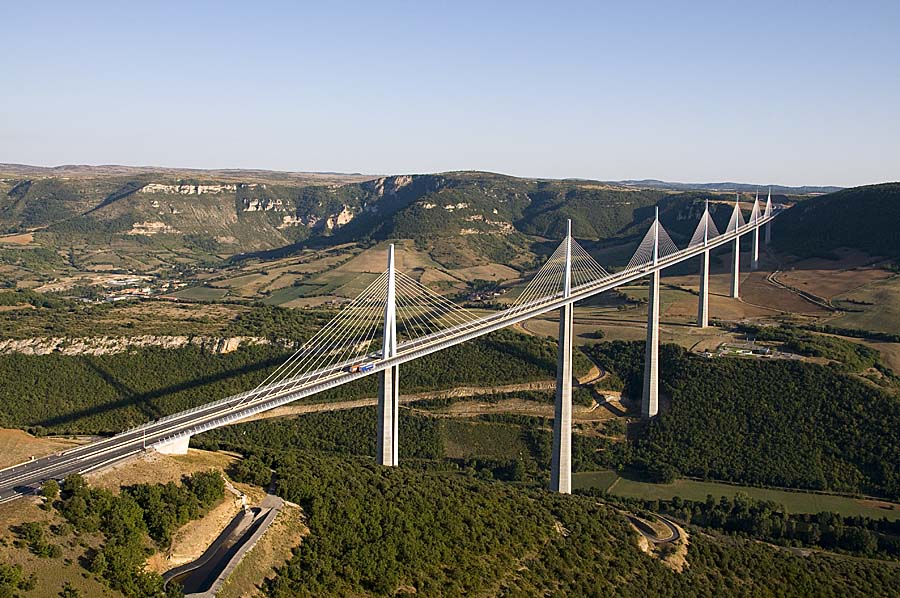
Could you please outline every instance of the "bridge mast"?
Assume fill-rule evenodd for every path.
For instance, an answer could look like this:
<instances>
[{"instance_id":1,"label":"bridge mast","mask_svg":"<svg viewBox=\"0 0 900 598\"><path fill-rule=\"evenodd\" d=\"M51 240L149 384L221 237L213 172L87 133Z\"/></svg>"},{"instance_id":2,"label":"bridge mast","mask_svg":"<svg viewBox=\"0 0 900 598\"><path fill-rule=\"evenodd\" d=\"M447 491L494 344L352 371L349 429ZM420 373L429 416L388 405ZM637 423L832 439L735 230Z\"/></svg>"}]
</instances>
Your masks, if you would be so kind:
<instances>
[{"instance_id":1,"label":"bridge mast","mask_svg":"<svg viewBox=\"0 0 900 598\"><path fill-rule=\"evenodd\" d=\"M751 271L755 271L758 269L759 255L759 229L758 225L759 217L759 192L757 190L751 216L751 220L754 227L752 235L751 262Z\"/></svg>"},{"instance_id":2,"label":"bridge mast","mask_svg":"<svg viewBox=\"0 0 900 598\"><path fill-rule=\"evenodd\" d=\"M769 188L768 193L764 214L764 217L767 218L771 216L772 212L771 192L771 188ZM771 239L771 220L765 224L765 244L769 246Z\"/></svg>"},{"instance_id":3,"label":"bridge mast","mask_svg":"<svg viewBox=\"0 0 900 598\"><path fill-rule=\"evenodd\" d=\"M651 275L648 299L648 320L643 383L642 404L641 409L643 419L650 419L658 414L658 356L659 334L659 305L660 271L656 268ZM654 268L658 265L659 257L659 215L657 206L653 230L653 248L652 263Z\"/></svg>"},{"instance_id":4,"label":"bridge mast","mask_svg":"<svg viewBox=\"0 0 900 598\"><path fill-rule=\"evenodd\" d=\"M698 312L697 323L700 328L704 328L708 326L708 297L709 275L709 264L710 252L708 248L709 236L709 201L706 199L705 209L703 217L704 235L703 243L705 248L701 256L700 286L699 293Z\"/></svg>"},{"instance_id":5,"label":"bridge mast","mask_svg":"<svg viewBox=\"0 0 900 598\"><path fill-rule=\"evenodd\" d=\"M732 262L731 273L732 275L730 297L734 298L739 298L740 258L740 236L738 235L733 242ZM739 193L736 193L736 201L734 211L734 215L732 219L735 224L735 231L740 227L740 216Z\"/></svg>"},{"instance_id":6,"label":"bridge mast","mask_svg":"<svg viewBox=\"0 0 900 598\"><path fill-rule=\"evenodd\" d=\"M560 311L557 370L553 435L553 445L550 487L551 491L567 494L571 494L571 438L572 416L572 370L573 320L574 302L564 304ZM571 220L568 220L565 244L565 261L563 277L563 297L571 297L571 249L572 245Z\"/></svg>"},{"instance_id":7,"label":"bridge mast","mask_svg":"<svg viewBox=\"0 0 900 598\"><path fill-rule=\"evenodd\" d=\"M378 423L376 457L377 462L384 466L398 466L399 371L399 366L392 366L379 373L379 388L377 410L377 419ZM384 314L384 325L382 359L387 359L397 355L396 308L394 262L394 245L390 244L388 253L386 300Z\"/></svg>"}]
</instances>

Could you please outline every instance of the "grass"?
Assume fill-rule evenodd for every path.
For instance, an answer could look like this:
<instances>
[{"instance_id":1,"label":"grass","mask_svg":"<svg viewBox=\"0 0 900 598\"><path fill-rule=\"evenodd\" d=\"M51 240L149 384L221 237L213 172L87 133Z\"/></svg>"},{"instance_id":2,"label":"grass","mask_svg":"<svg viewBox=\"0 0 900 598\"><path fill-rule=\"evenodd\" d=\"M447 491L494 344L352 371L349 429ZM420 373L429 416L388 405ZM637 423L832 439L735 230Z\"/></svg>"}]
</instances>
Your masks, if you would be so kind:
<instances>
[{"instance_id":1,"label":"grass","mask_svg":"<svg viewBox=\"0 0 900 598\"><path fill-rule=\"evenodd\" d=\"M740 492L758 500L769 500L780 504L790 513L816 513L824 511L840 513L845 516L864 516L878 519L885 517L891 520L900 520L900 505L892 503L850 497L744 486L684 479L677 480L671 484L656 484L619 477L614 471L581 472L573 474L573 487L578 488L598 487L621 497L668 500L676 496L689 500L704 501L709 494L717 498L724 496L733 497Z\"/></svg>"},{"instance_id":2,"label":"grass","mask_svg":"<svg viewBox=\"0 0 900 598\"><path fill-rule=\"evenodd\" d=\"M315 285L304 284L304 285L284 287L272 292L270 295L263 300L264 303L272 305L281 305L300 298L318 295L322 287Z\"/></svg>"},{"instance_id":3,"label":"grass","mask_svg":"<svg viewBox=\"0 0 900 598\"><path fill-rule=\"evenodd\" d=\"M21 430L9 429L0 429L0 468L12 466L29 460L32 456L37 458L76 446L82 442L58 438L37 438Z\"/></svg>"},{"instance_id":4,"label":"grass","mask_svg":"<svg viewBox=\"0 0 900 598\"><path fill-rule=\"evenodd\" d=\"M213 301L223 299L229 290L218 288L214 288L206 286L199 286L195 287L191 287L180 290L171 295L183 299L199 301Z\"/></svg>"},{"instance_id":5,"label":"grass","mask_svg":"<svg viewBox=\"0 0 900 598\"><path fill-rule=\"evenodd\" d=\"M896 276L889 279L875 282L838 297L836 302L846 308L851 308L858 311L847 313L829 322L835 326L896 334L900 334L900 276ZM873 305L841 303L841 300L849 300L856 302L865 302Z\"/></svg>"}]
</instances>

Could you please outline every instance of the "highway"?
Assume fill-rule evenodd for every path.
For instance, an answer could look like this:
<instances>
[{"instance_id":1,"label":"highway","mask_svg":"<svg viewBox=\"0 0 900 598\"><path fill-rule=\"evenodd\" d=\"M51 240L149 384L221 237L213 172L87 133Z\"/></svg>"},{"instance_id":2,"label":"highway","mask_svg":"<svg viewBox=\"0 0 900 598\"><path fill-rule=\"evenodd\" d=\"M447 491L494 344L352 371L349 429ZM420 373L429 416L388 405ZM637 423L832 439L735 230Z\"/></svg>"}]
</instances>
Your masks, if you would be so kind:
<instances>
[{"instance_id":1,"label":"highway","mask_svg":"<svg viewBox=\"0 0 900 598\"><path fill-rule=\"evenodd\" d=\"M378 354L370 355L374 366L370 371L350 373L347 369L360 361L356 359L216 401L148 423L108 438L52 455L0 470L0 504L36 491L45 480L62 478L73 473L85 473L103 468L128 458L156 445L170 442L233 423L256 414L324 391L487 334L625 284L698 255L705 251L725 245L774 219L780 210L775 209L770 216L710 239L706 244L700 243L659 259L657 263L625 270L574 288L569 297L563 297L561 292L492 314L484 318L399 344L397 356L382 360Z\"/></svg>"}]
</instances>

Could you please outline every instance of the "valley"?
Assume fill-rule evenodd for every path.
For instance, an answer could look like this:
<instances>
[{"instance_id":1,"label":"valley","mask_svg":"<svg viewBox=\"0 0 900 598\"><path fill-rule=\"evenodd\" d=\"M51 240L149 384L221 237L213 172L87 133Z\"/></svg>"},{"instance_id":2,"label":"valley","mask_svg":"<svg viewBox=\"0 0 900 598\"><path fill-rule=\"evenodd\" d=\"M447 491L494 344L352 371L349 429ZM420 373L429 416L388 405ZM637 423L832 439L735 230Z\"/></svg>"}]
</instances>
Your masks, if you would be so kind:
<instances>
[{"instance_id":1,"label":"valley","mask_svg":"<svg viewBox=\"0 0 900 598\"><path fill-rule=\"evenodd\" d=\"M891 257L848 248L792 254L776 244L763 250L758 271L749 271L749 244L742 249L741 299L730 299L728 250L712 253L709 301L713 327L696 328L699 265L695 259L663 272L660 298L661 416L642 422L638 373L646 331L648 287L641 279L577 304L574 317L573 466L576 496L567 504L547 494L552 438L557 319L553 312L401 367L399 471L383 473L373 468L376 385L366 378L194 437L187 457L142 453L121 467L88 476L88 483L115 493L212 469L247 496L259 498L273 471L277 495L291 502L222 589L225 595L294 595L306 587L384 596L396 587L456 587L508 593L558 586L531 571L560 565L541 550L600 517L576 542L613 542L628 554L639 546L615 513L664 513L690 531L681 566L671 570L667 551L659 547L645 554L653 583L698 585L693 568L728 584L720 566L726 554L753 554L800 577L806 573L772 546L814 549L817 582L871 574L893 576L881 563L896 560L900 490L896 468L900 350L895 350L892 285L898 280ZM724 229L734 197L714 192L516 179L479 172L357 180L281 180L276 175L152 173L81 173L76 180L8 186L0 253L6 290L0 291L0 372L9 382L0 391L0 420L10 463L63 451L95 435L106 435L252 388L381 274L392 242L397 269L432 291L482 317L511 306L557 243L564 220L572 218L579 243L610 272L624 268L652 217L649 207L659 201L662 221L677 243L686 244L699 209L710 198L717 227ZM448 502L474 522L499 498L521 510L501 515L522 528L521 513L533 508L538 527L503 531L515 559L481 553L448 528L447 539L460 568L439 570L426 558L373 575L362 552L342 577L311 577L310 559L344 558L333 542L346 541L365 552L365 537L347 538L346 520L389 522L381 506L363 515L359 500L381 501L374 489L389 487L407 512L449 486ZM142 540L154 554L137 564L151 576L198 557L239 508L229 494L195 519L173 527L171 541ZM734 509L741 502L795 530L834 512L865 544L770 531L765 525L740 535L706 515L710 499ZM23 546L2 553L40 581L38 596L63 583ZM61 524L39 498L28 498L29 508L15 515L11 503L0 506L11 530L49 513L48 531ZM77 587L99 595L146 595L101 572ZM114 532L51 536L72 559L85 541L95 552ZM491 591L459 572L475 566L501 580ZM816 194L786 191L778 200L794 205L814 205ZM63 207L37 214L28 205L49 193ZM391 535L383 549L411 551L409 536ZM317 513L323 503L340 512L341 523ZM860 570L850 572L836 555L858 558ZM462 507L476 486L486 503ZM826 398L839 387L842 411ZM19 231L40 214L44 224ZM788 417L794 428L779 427L778 417Z\"/></svg>"}]
</instances>

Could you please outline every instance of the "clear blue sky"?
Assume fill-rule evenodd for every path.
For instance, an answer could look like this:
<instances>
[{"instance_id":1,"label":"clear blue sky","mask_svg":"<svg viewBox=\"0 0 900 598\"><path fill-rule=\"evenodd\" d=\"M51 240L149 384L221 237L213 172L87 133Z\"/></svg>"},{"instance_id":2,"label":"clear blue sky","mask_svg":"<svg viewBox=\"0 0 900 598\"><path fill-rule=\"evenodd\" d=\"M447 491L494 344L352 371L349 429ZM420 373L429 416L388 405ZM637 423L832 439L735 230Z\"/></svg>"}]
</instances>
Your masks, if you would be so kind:
<instances>
[{"instance_id":1,"label":"clear blue sky","mask_svg":"<svg viewBox=\"0 0 900 598\"><path fill-rule=\"evenodd\" d=\"M851 185L900 179L900 2L526 2L483 2L3 2L0 43L0 161L48 165L75 163L320 170L390 174L475 169L529 176L611 179L650 178L684 181L736 180L759 183Z\"/></svg>"}]
</instances>

